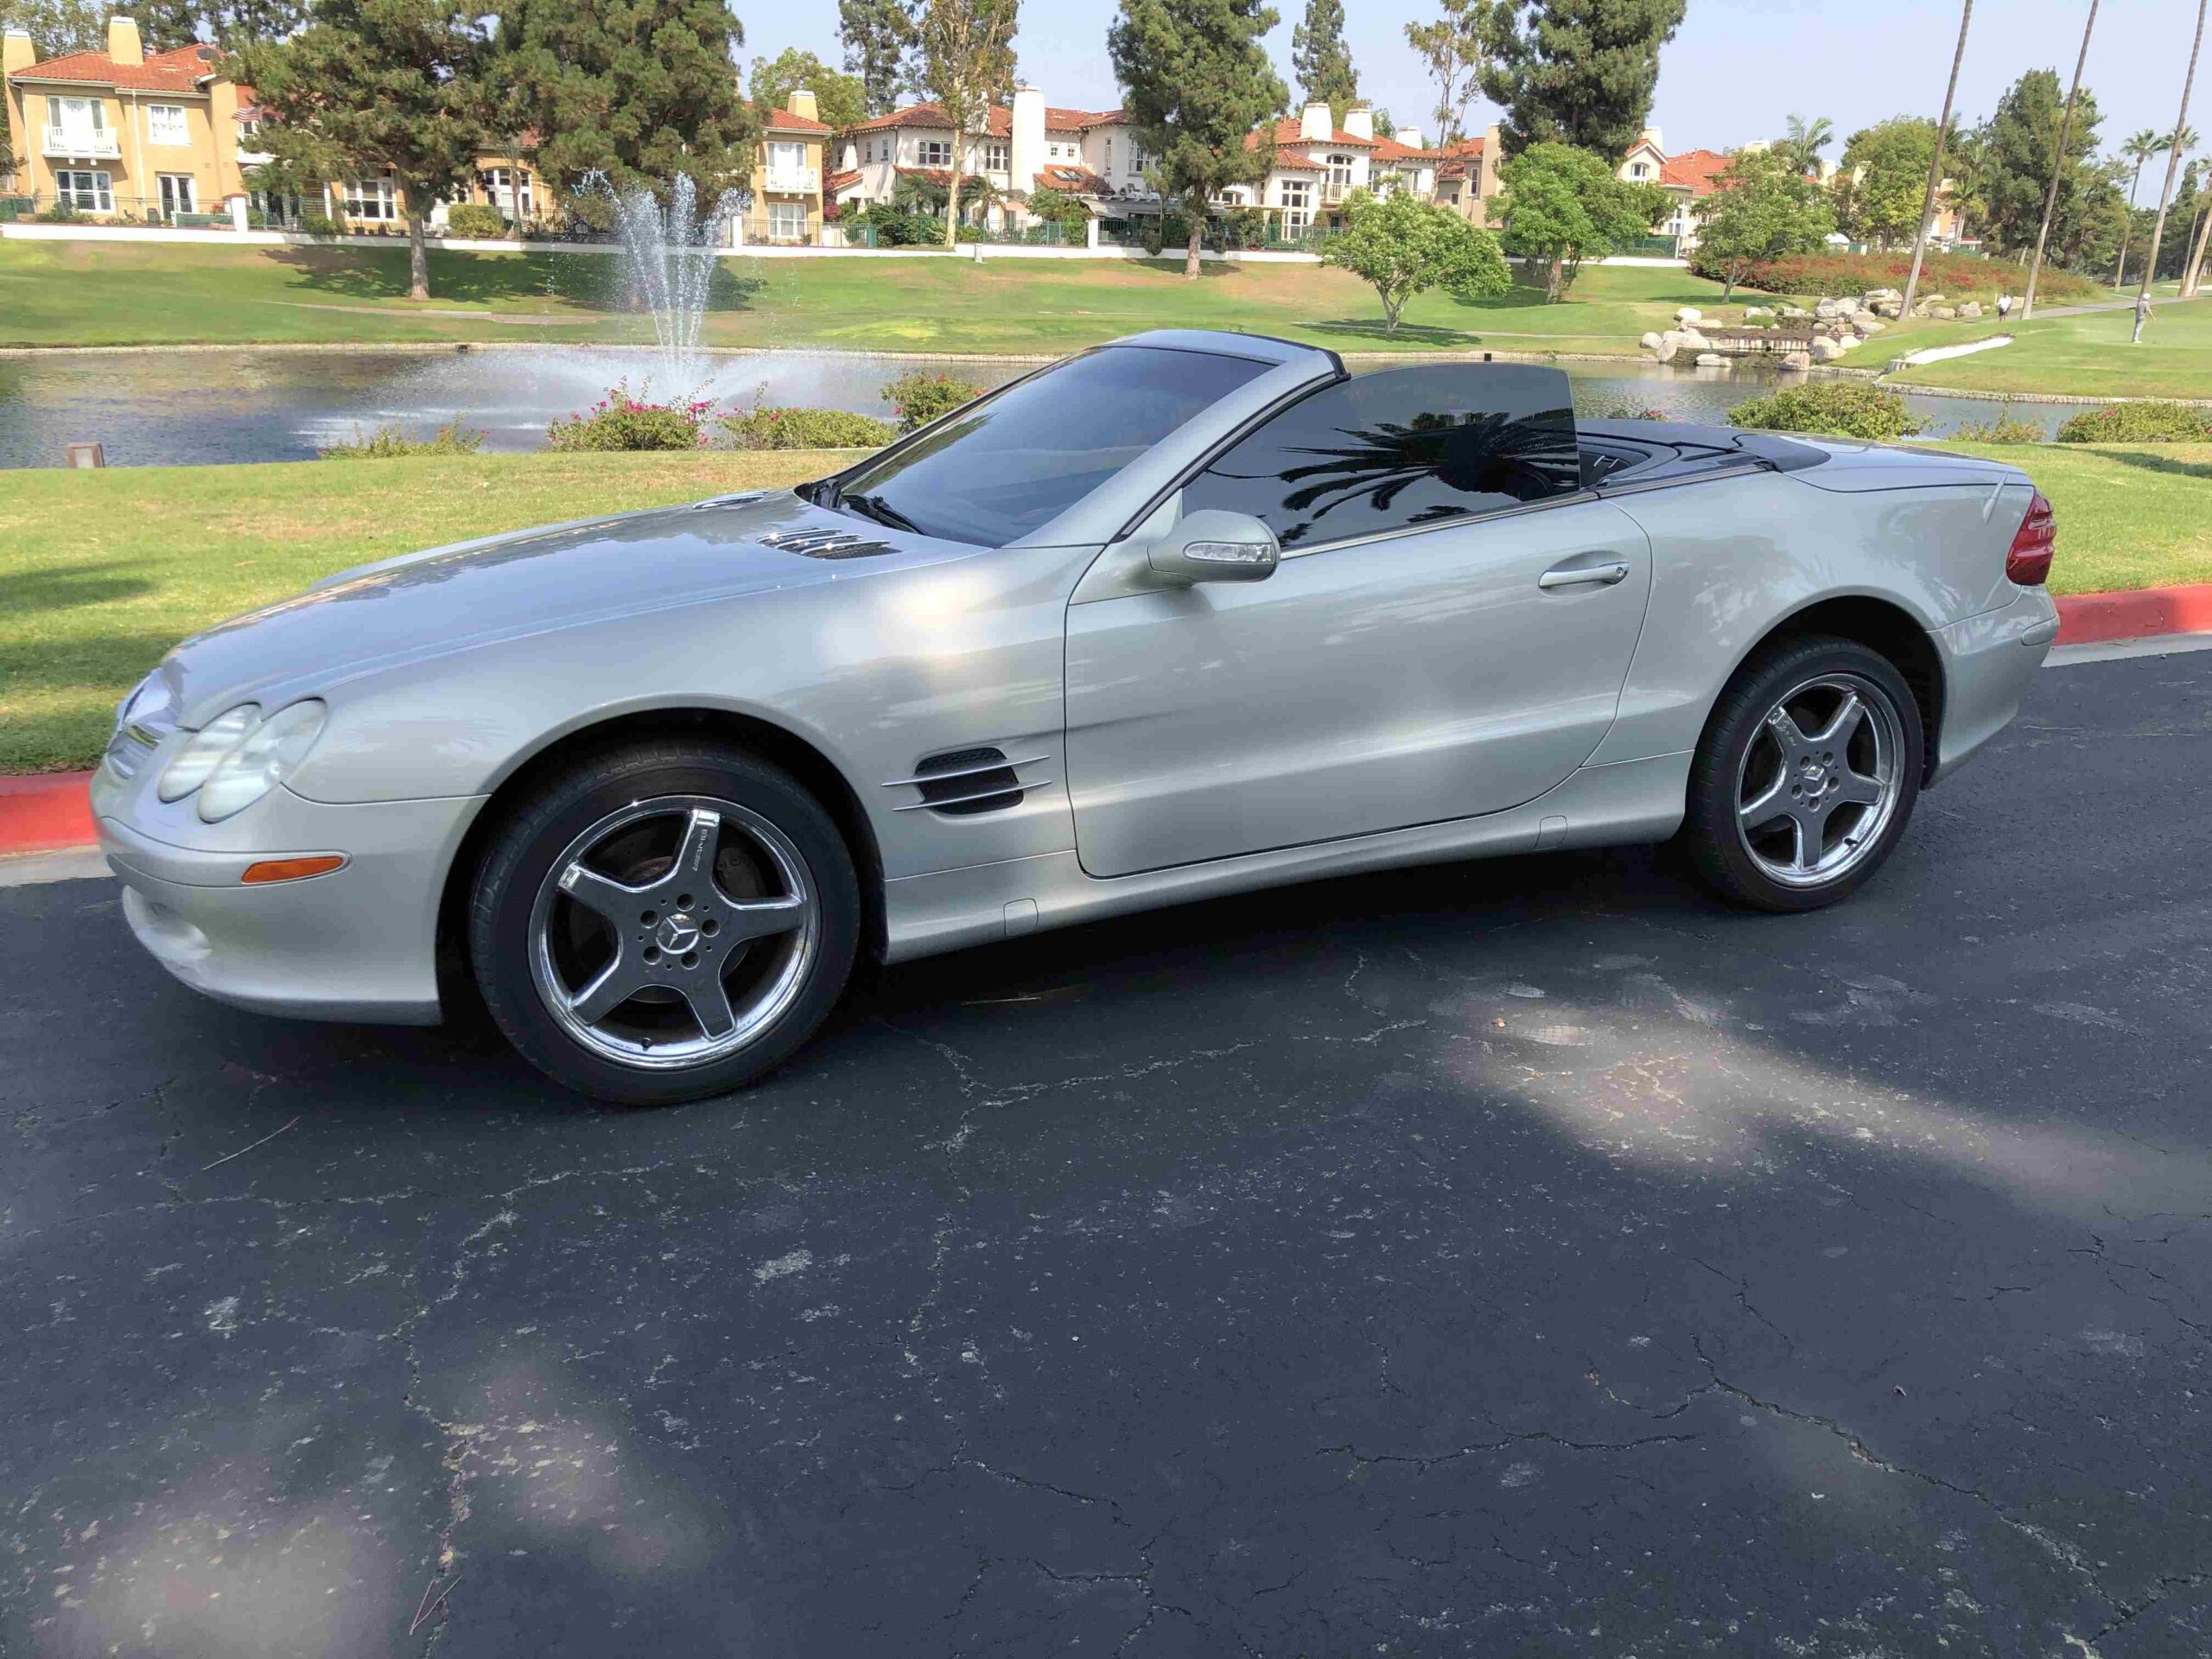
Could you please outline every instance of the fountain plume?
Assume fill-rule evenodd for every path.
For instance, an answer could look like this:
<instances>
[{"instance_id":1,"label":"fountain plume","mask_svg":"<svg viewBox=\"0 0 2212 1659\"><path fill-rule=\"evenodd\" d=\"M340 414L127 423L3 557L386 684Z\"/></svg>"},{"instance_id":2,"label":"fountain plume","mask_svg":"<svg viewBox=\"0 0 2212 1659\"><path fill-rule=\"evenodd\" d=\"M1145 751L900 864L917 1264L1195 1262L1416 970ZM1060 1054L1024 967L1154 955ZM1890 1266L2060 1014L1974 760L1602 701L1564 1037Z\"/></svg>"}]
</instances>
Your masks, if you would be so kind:
<instances>
[{"instance_id":1,"label":"fountain plume","mask_svg":"<svg viewBox=\"0 0 2212 1659\"><path fill-rule=\"evenodd\" d=\"M743 205L739 191L723 191L701 216L695 182L681 174L674 181L665 207L645 185L618 192L602 172L593 172L581 181L578 193L604 198L612 210L629 291L652 321L664 394L684 398L697 393L709 376L698 344L720 247L728 246L729 226Z\"/></svg>"}]
</instances>

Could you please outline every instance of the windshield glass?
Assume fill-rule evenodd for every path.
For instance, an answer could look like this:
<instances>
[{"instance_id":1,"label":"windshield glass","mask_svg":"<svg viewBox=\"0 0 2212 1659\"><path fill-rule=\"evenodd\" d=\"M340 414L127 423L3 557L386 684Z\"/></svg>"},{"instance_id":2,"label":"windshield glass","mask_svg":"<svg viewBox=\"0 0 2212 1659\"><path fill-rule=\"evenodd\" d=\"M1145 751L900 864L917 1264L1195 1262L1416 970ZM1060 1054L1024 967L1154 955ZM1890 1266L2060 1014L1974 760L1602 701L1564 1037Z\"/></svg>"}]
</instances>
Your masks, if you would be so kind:
<instances>
[{"instance_id":1,"label":"windshield glass","mask_svg":"<svg viewBox=\"0 0 2212 1659\"><path fill-rule=\"evenodd\" d=\"M842 482L834 505L881 523L939 537L995 546L1014 542L1041 527L1095 490L1164 437L1225 395L1268 371L1268 363L1214 353L1144 347L1109 347L1068 359L944 421L927 435L893 454L864 464Z\"/></svg>"}]
</instances>

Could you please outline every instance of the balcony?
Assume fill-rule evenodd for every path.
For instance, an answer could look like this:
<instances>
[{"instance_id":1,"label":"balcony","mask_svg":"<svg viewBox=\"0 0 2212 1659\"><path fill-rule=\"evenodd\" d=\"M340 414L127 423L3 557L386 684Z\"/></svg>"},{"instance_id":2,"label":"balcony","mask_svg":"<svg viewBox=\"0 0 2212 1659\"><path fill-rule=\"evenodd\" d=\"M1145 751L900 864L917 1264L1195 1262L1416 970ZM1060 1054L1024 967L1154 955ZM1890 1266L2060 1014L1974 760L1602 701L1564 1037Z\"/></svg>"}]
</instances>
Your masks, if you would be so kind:
<instances>
[{"instance_id":1,"label":"balcony","mask_svg":"<svg viewBox=\"0 0 2212 1659\"><path fill-rule=\"evenodd\" d=\"M43 153L47 157L68 160L107 160L120 159L118 135L112 130L46 125L43 130Z\"/></svg>"},{"instance_id":2,"label":"balcony","mask_svg":"<svg viewBox=\"0 0 2212 1659\"><path fill-rule=\"evenodd\" d=\"M785 168L769 171L766 176L764 188L769 193L811 194L818 191L821 175L817 168Z\"/></svg>"},{"instance_id":3,"label":"balcony","mask_svg":"<svg viewBox=\"0 0 2212 1659\"><path fill-rule=\"evenodd\" d=\"M1320 200L1325 205L1339 205L1347 199L1355 187L1351 181L1332 179L1323 182L1320 187Z\"/></svg>"}]
</instances>

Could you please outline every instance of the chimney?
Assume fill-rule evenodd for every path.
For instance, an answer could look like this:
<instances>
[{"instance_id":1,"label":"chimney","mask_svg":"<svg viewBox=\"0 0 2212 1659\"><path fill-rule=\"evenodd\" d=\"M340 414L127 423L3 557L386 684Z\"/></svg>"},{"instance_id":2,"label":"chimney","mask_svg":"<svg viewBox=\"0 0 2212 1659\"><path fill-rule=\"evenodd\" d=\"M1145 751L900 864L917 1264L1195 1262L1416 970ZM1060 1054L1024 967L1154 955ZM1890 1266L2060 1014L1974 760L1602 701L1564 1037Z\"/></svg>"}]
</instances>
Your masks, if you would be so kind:
<instances>
[{"instance_id":1,"label":"chimney","mask_svg":"<svg viewBox=\"0 0 2212 1659\"><path fill-rule=\"evenodd\" d=\"M117 15L110 18L107 26L107 56L117 64L135 67L143 63L145 55L139 28L135 20Z\"/></svg>"},{"instance_id":2,"label":"chimney","mask_svg":"<svg viewBox=\"0 0 2212 1659\"><path fill-rule=\"evenodd\" d=\"M1371 141L1374 136L1373 108L1362 103L1348 106L1344 118L1344 130L1353 137Z\"/></svg>"},{"instance_id":3,"label":"chimney","mask_svg":"<svg viewBox=\"0 0 2212 1659\"><path fill-rule=\"evenodd\" d=\"M1394 135L1396 141L1413 149L1420 149L1423 148L1421 130L1416 127L1399 126Z\"/></svg>"},{"instance_id":4,"label":"chimney","mask_svg":"<svg viewBox=\"0 0 2212 1659\"><path fill-rule=\"evenodd\" d=\"M1300 125L1300 141L1325 141L1332 136L1333 127L1331 108L1326 101L1308 103L1303 108Z\"/></svg>"},{"instance_id":5,"label":"chimney","mask_svg":"<svg viewBox=\"0 0 2212 1659\"><path fill-rule=\"evenodd\" d=\"M1656 126L1647 126L1641 133L1639 142L1648 143L1663 157L1666 154L1662 130Z\"/></svg>"},{"instance_id":6,"label":"chimney","mask_svg":"<svg viewBox=\"0 0 2212 1659\"><path fill-rule=\"evenodd\" d=\"M819 120L817 96L810 87L793 88L789 94L785 106L788 113L810 120Z\"/></svg>"},{"instance_id":7,"label":"chimney","mask_svg":"<svg viewBox=\"0 0 2212 1659\"><path fill-rule=\"evenodd\" d=\"M1046 108L1041 88L1026 83L1016 86L1012 103L1008 188L1013 193L1025 196L1035 188L1035 180L1046 160Z\"/></svg>"}]
</instances>

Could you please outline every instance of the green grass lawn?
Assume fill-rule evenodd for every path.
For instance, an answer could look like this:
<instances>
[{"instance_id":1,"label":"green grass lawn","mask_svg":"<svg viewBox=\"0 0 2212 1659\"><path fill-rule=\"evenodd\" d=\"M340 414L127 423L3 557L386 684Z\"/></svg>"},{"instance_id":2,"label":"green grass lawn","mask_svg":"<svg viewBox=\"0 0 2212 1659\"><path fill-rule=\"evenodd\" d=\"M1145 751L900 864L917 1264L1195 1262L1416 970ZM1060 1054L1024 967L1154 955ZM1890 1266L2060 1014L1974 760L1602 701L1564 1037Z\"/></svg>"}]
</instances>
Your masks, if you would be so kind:
<instances>
[{"instance_id":1,"label":"green grass lawn","mask_svg":"<svg viewBox=\"0 0 2212 1659\"><path fill-rule=\"evenodd\" d=\"M1890 385L1951 386L1970 391L2061 393L2093 399L2109 396L2212 399L2212 299L2158 306L2140 345L2132 345L2133 312L2124 309L2032 320L2005 329L1988 318L1971 325L1916 323L1891 330L1846 357L1845 362L1887 359L1922 346L1959 343L2010 332L2015 343L1968 357L1909 368L1890 378Z\"/></svg>"},{"instance_id":2,"label":"green grass lawn","mask_svg":"<svg viewBox=\"0 0 2212 1659\"><path fill-rule=\"evenodd\" d=\"M830 458L810 452L459 457L168 468L29 469L0 473L0 772L90 766L107 739L115 701L177 640L219 620L296 592L330 572L382 556L504 530L692 499L736 487L792 482L829 470Z\"/></svg>"},{"instance_id":3,"label":"green grass lawn","mask_svg":"<svg viewBox=\"0 0 2212 1659\"><path fill-rule=\"evenodd\" d=\"M1489 349L1634 354L1642 332L1665 325L1680 305L1711 305L1720 288L1684 271L1632 266L1585 270L1569 302L1548 307L1532 288L1474 302L1433 292L1414 302L1396 334L1385 335L1373 289L1342 272L1303 265L1208 266L1195 282L1167 262L995 260L931 255L893 259L731 259L718 265L705 335L709 345L990 353L1057 353L1149 327L1188 326L1271 334L1344 349ZM646 330L623 311L618 261L594 254L432 252L433 300L406 301L404 247L257 249L7 240L0 245L0 346L89 346L206 342L599 341L638 340Z\"/></svg>"},{"instance_id":4,"label":"green grass lawn","mask_svg":"<svg viewBox=\"0 0 2212 1659\"><path fill-rule=\"evenodd\" d=\"M467 457L96 471L18 470L0 475L0 772L90 766L108 737L114 702L176 641L213 622L295 592L336 569L416 548L529 524L683 500L748 485L788 483L827 470L831 459L817 453ZM1996 448L1945 444L2022 463L2055 503L2061 527L2053 588L2065 593L2212 580L2212 445L2131 448Z\"/></svg>"}]
</instances>

